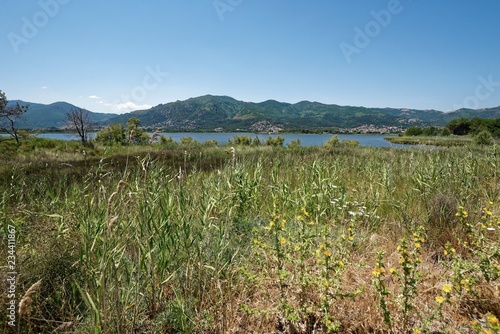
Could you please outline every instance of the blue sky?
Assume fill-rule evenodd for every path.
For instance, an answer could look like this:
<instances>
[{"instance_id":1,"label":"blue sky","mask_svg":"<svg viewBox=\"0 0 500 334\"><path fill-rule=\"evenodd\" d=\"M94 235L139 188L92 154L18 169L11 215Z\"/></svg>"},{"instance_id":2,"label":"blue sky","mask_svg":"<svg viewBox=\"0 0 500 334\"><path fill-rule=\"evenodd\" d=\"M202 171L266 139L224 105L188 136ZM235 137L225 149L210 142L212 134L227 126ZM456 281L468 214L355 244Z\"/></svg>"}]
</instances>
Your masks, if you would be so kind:
<instances>
[{"instance_id":1,"label":"blue sky","mask_svg":"<svg viewBox=\"0 0 500 334\"><path fill-rule=\"evenodd\" d=\"M9 98L41 103L65 101L93 111L120 113L207 94L231 96L239 100L257 102L269 99L293 103L304 100L343 105L429 109L448 111L462 107L481 108L500 106L500 0L319 0L315 1L255 0L38 0L2 0L2 19L0 23L0 88Z\"/></svg>"}]
</instances>

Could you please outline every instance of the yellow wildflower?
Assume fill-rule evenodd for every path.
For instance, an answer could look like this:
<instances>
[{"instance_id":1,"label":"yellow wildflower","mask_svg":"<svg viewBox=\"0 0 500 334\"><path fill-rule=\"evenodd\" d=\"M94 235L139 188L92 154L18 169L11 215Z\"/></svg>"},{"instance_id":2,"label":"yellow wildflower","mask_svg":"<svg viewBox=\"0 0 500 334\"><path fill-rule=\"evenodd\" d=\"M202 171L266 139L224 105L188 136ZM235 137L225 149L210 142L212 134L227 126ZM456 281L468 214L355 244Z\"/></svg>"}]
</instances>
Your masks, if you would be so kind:
<instances>
[{"instance_id":1,"label":"yellow wildflower","mask_svg":"<svg viewBox=\"0 0 500 334\"><path fill-rule=\"evenodd\" d=\"M310 217L310 214L305 210L307 209L303 208L302 209L303 214L307 217Z\"/></svg>"},{"instance_id":2,"label":"yellow wildflower","mask_svg":"<svg viewBox=\"0 0 500 334\"><path fill-rule=\"evenodd\" d=\"M325 250L323 253L326 257L330 257L331 256L331 252L329 250Z\"/></svg>"},{"instance_id":3,"label":"yellow wildflower","mask_svg":"<svg viewBox=\"0 0 500 334\"><path fill-rule=\"evenodd\" d=\"M487 318L489 323L492 325L498 325L499 323L499 321L497 317L492 314L488 314Z\"/></svg>"},{"instance_id":4,"label":"yellow wildflower","mask_svg":"<svg viewBox=\"0 0 500 334\"><path fill-rule=\"evenodd\" d=\"M444 302L444 298L441 296L437 296L435 299L438 304L442 304Z\"/></svg>"},{"instance_id":5,"label":"yellow wildflower","mask_svg":"<svg viewBox=\"0 0 500 334\"><path fill-rule=\"evenodd\" d=\"M444 289L442 290L446 293L450 293L452 289L452 286L448 284L445 284L442 289Z\"/></svg>"},{"instance_id":6,"label":"yellow wildflower","mask_svg":"<svg viewBox=\"0 0 500 334\"><path fill-rule=\"evenodd\" d=\"M338 263L339 266L343 268L345 265L343 261L341 259Z\"/></svg>"},{"instance_id":7,"label":"yellow wildflower","mask_svg":"<svg viewBox=\"0 0 500 334\"><path fill-rule=\"evenodd\" d=\"M281 237L280 240L281 243L284 244L286 243L286 239L283 237Z\"/></svg>"},{"instance_id":8,"label":"yellow wildflower","mask_svg":"<svg viewBox=\"0 0 500 334\"><path fill-rule=\"evenodd\" d=\"M374 269L372 273L374 275L372 276L378 277L382 274L386 272L385 271L383 268L378 268L378 267Z\"/></svg>"},{"instance_id":9,"label":"yellow wildflower","mask_svg":"<svg viewBox=\"0 0 500 334\"><path fill-rule=\"evenodd\" d=\"M419 249L421 247L420 243L415 243L415 248Z\"/></svg>"},{"instance_id":10,"label":"yellow wildflower","mask_svg":"<svg viewBox=\"0 0 500 334\"><path fill-rule=\"evenodd\" d=\"M391 274L395 274L396 273L396 269L393 267L391 267L389 271L390 271Z\"/></svg>"},{"instance_id":11,"label":"yellow wildflower","mask_svg":"<svg viewBox=\"0 0 500 334\"><path fill-rule=\"evenodd\" d=\"M311 224L311 226L315 224L315 222L314 221L310 221L309 224L310 226Z\"/></svg>"},{"instance_id":12,"label":"yellow wildflower","mask_svg":"<svg viewBox=\"0 0 500 334\"><path fill-rule=\"evenodd\" d=\"M329 282L327 281L326 281L322 284L326 287L328 287L329 286Z\"/></svg>"},{"instance_id":13,"label":"yellow wildflower","mask_svg":"<svg viewBox=\"0 0 500 334\"><path fill-rule=\"evenodd\" d=\"M272 227L275 225L274 221L270 221L269 226Z\"/></svg>"}]
</instances>

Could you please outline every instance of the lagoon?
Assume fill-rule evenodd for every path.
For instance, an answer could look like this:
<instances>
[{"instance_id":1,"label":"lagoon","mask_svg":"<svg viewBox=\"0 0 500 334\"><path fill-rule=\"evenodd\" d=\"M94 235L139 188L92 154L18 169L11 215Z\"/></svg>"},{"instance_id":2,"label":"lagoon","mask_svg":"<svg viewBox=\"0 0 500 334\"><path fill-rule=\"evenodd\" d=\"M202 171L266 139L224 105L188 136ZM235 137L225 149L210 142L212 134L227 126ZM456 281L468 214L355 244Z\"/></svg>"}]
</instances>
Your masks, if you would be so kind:
<instances>
[{"instance_id":1,"label":"lagoon","mask_svg":"<svg viewBox=\"0 0 500 334\"><path fill-rule=\"evenodd\" d=\"M234 136L247 136L251 138L258 137L260 141L265 141L270 135L267 134L260 134L239 132L235 133L208 133L187 132L161 133L159 134L171 138L178 143L182 137L189 137L201 143L211 140L216 140L219 145L228 144L229 140L232 140ZM411 145L393 144L384 139L388 135L376 134L338 134L339 140L357 140L361 146L382 147L400 148L412 146ZM280 134L285 140L285 145L293 140L300 139L302 146L321 146L333 136L330 134ZM66 133L42 133L37 137L65 140L75 140L79 139L75 135ZM92 132L91 137L96 135ZM271 135L273 138L278 135Z\"/></svg>"}]
</instances>

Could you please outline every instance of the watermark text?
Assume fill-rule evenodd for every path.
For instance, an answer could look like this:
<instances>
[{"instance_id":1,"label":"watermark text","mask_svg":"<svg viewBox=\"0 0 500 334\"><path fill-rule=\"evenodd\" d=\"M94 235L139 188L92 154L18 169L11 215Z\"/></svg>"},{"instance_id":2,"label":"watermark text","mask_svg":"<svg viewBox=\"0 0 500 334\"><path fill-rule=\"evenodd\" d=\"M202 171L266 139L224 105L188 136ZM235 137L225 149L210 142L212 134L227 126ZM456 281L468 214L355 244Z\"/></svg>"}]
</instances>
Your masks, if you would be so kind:
<instances>
[{"instance_id":1,"label":"watermark text","mask_svg":"<svg viewBox=\"0 0 500 334\"><path fill-rule=\"evenodd\" d=\"M244 0L216 0L214 1L213 2L213 6L220 20L223 21L225 17L224 17L227 12L233 12L236 7L240 5L243 1Z\"/></svg>"},{"instance_id":2,"label":"watermark text","mask_svg":"<svg viewBox=\"0 0 500 334\"><path fill-rule=\"evenodd\" d=\"M370 44L382 31L385 28L392 22L393 17L401 13L404 8L399 0L389 0L386 8L379 11L370 10L370 14L373 19L366 23L363 28L356 26L353 29L355 34L352 43L343 42L339 45L344 57L348 63L351 63L353 55L361 53L363 49L367 48Z\"/></svg>"},{"instance_id":3,"label":"watermark text","mask_svg":"<svg viewBox=\"0 0 500 334\"><path fill-rule=\"evenodd\" d=\"M469 95L465 98L461 104L456 104L453 106L453 110L456 110L464 108L471 109L480 109L480 101L485 101L491 97L500 86L500 82L493 81L493 75L491 74L487 77L481 76L477 77L479 82L474 90L474 94Z\"/></svg>"},{"instance_id":4,"label":"watermark text","mask_svg":"<svg viewBox=\"0 0 500 334\"><path fill-rule=\"evenodd\" d=\"M30 18L26 17L21 17L22 25L20 33L12 32L7 33L7 37L15 53L20 52L20 46L28 44L30 40L36 37L40 30L48 24L50 20L56 16L59 13L61 6L67 4L71 0L41 0L38 2L40 10L36 11Z\"/></svg>"},{"instance_id":5,"label":"watermark text","mask_svg":"<svg viewBox=\"0 0 500 334\"><path fill-rule=\"evenodd\" d=\"M7 274L7 297L8 301L7 306L7 322L9 326L14 327L16 326L16 290L17 284L16 243L16 230L14 226L8 224L7 231Z\"/></svg>"}]
</instances>

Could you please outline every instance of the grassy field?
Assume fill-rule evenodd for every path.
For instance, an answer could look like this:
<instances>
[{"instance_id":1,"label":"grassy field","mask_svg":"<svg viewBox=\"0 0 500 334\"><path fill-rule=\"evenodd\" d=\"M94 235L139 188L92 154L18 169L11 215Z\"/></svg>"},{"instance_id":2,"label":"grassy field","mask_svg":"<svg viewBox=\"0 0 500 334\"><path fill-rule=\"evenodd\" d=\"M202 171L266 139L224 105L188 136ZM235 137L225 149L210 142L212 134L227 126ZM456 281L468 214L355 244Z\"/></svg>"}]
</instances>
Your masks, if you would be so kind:
<instances>
[{"instance_id":1,"label":"grassy field","mask_svg":"<svg viewBox=\"0 0 500 334\"><path fill-rule=\"evenodd\" d=\"M3 269L0 274L7 290L9 245L15 233L16 306L15 327L9 326L9 294L2 293L2 330L6 333L359 333L500 333L500 246L499 242L500 186L500 155L497 146L481 148L472 145L446 149L388 149L364 147L300 147L292 149L264 147L209 147L175 144L134 147L84 149L76 143L42 141L18 148L4 142L0 143L0 208Z\"/></svg>"}]
</instances>

